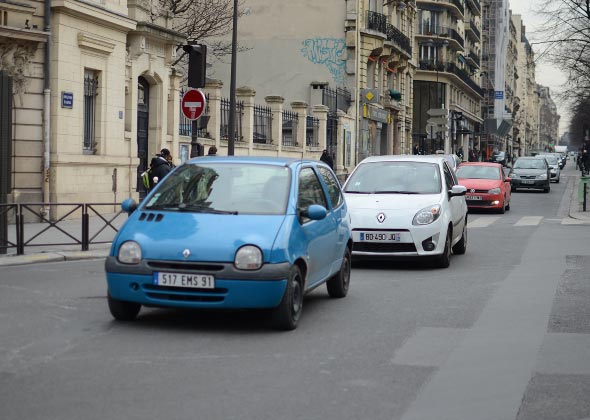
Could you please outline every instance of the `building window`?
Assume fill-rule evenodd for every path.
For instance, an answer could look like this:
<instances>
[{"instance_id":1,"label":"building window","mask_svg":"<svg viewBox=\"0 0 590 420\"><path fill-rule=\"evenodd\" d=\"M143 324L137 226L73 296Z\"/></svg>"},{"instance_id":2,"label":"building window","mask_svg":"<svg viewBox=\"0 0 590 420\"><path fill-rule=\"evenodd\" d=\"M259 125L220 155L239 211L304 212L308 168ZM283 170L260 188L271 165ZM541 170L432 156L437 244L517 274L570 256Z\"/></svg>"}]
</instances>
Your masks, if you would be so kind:
<instances>
[{"instance_id":1,"label":"building window","mask_svg":"<svg viewBox=\"0 0 590 420\"><path fill-rule=\"evenodd\" d=\"M98 79L97 72L90 70L85 70L84 75L84 129L83 150L85 151L94 153L96 144L96 134L95 130L96 120L96 99L98 92Z\"/></svg>"}]
</instances>

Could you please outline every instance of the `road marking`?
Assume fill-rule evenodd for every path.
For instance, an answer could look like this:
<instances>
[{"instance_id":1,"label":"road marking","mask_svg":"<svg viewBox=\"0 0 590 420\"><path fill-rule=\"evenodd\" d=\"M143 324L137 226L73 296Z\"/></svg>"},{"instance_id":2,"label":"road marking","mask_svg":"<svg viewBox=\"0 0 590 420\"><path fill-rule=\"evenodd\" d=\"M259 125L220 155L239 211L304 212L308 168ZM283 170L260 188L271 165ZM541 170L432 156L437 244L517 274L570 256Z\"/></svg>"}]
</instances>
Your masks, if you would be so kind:
<instances>
[{"instance_id":1,"label":"road marking","mask_svg":"<svg viewBox=\"0 0 590 420\"><path fill-rule=\"evenodd\" d=\"M521 218L518 222L513 225L515 226L538 226L542 220L544 218L541 216L526 216Z\"/></svg>"},{"instance_id":2,"label":"road marking","mask_svg":"<svg viewBox=\"0 0 590 420\"><path fill-rule=\"evenodd\" d=\"M492 224L497 221L500 217L479 217L481 218L477 218L474 220L470 220L468 223L468 228L481 228L490 226Z\"/></svg>"}]
</instances>

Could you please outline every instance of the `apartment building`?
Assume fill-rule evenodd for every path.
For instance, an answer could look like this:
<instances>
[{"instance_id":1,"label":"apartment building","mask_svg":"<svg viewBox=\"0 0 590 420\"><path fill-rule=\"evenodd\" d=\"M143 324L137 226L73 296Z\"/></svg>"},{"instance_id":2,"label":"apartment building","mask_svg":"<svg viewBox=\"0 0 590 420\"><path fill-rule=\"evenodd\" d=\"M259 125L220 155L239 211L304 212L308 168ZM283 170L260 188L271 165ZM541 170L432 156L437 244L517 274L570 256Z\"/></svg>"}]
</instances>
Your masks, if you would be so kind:
<instances>
[{"instance_id":1,"label":"apartment building","mask_svg":"<svg viewBox=\"0 0 590 420\"><path fill-rule=\"evenodd\" d=\"M423 153L431 153L437 150L457 153L461 147L466 157L469 149L479 147L482 122L481 111L482 92L480 75L482 42L481 25L481 3L477 0L418 0L418 21L414 44L416 49L415 57L418 65L414 82L414 120L413 141ZM429 111L433 109L442 109L447 110L441 121L440 117L433 122Z\"/></svg>"},{"instance_id":2,"label":"apartment building","mask_svg":"<svg viewBox=\"0 0 590 420\"><path fill-rule=\"evenodd\" d=\"M539 94L539 128L536 147L536 150L543 151L551 150L558 143L559 139L558 134L560 117L557 112L557 108L555 103L551 96L549 87L537 85L537 87Z\"/></svg>"}]
</instances>

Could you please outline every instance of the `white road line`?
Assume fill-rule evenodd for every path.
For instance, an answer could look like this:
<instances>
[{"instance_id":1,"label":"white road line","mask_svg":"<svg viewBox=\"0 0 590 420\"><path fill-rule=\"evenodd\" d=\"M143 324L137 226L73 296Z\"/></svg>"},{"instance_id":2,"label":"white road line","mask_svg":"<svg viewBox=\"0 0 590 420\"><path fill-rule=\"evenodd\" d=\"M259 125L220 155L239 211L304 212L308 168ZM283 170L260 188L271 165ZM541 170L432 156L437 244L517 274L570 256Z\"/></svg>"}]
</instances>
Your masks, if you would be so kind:
<instances>
[{"instance_id":1,"label":"white road line","mask_svg":"<svg viewBox=\"0 0 590 420\"><path fill-rule=\"evenodd\" d=\"M542 216L526 216L521 218L518 222L513 225L515 226L535 226L539 225L543 218Z\"/></svg>"},{"instance_id":2,"label":"white road line","mask_svg":"<svg viewBox=\"0 0 590 420\"><path fill-rule=\"evenodd\" d=\"M490 226L492 224L499 219L501 218L499 217L481 217L474 220L472 220L468 221L468 228L481 228Z\"/></svg>"}]
</instances>

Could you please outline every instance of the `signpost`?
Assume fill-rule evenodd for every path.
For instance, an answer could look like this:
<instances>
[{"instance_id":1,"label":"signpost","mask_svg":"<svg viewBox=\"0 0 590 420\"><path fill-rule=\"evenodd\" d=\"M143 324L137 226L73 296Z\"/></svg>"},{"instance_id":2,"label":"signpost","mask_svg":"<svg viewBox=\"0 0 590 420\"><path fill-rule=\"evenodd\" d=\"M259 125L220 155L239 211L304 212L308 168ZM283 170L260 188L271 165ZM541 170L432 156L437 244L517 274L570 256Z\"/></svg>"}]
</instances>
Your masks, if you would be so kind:
<instances>
[{"instance_id":1,"label":"signpost","mask_svg":"<svg viewBox=\"0 0 590 420\"><path fill-rule=\"evenodd\" d=\"M197 132L198 130L197 119L202 116L206 108L206 97L203 92L197 89L190 89L182 96L181 107L182 111L186 118L192 121L192 136L190 157L192 158L204 154L199 150L203 147L197 142L198 136Z\"/></svg>"}]
</instances>

